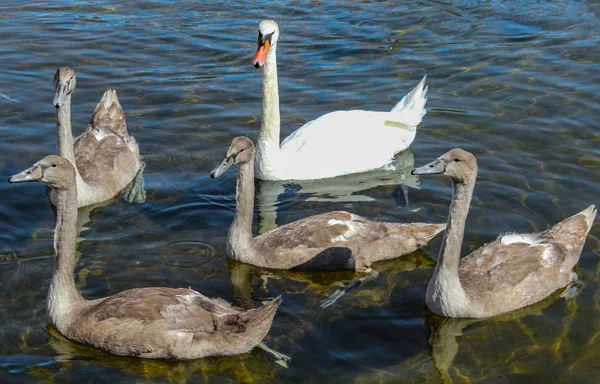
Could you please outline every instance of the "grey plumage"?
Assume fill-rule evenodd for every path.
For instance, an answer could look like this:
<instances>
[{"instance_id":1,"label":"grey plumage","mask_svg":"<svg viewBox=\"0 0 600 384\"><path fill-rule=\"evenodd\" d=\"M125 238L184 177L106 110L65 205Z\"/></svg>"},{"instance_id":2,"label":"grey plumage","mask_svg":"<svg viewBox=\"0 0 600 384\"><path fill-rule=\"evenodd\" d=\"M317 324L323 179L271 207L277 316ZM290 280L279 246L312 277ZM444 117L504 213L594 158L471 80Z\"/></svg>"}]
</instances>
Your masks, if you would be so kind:
<instances>
[{"instance_id":1,"label":"grey plumage","mask_svg":"<svg viewBox=\"0 0 600 384\"><path fill-rule=\"evenodd\" d=\"M54 81L55 91L54 104L57 110L57 130L59 153L76 166L78 190L78 207L86 206L105 201L113 197L123 190L135 177L141 167L141 160L138 146L134 137L128 134L125 114L114 90L107 90L95 109L90 122L85 132L73 140L70 117L71 95L75 91L76 77L74 70L69 67L62 67L57 70ZM49 194L51 201L56 205L56 193L51 188Z\"/></svg>"},{"instance_id":2,"label":"grey plumage","mask_svg":"<svg viewBox=\"0 0 600 384\"><path fill-rule=\"evenodd\" d=\"M69 161L59 156L51 155L39 161L32 167L10 178L10 182L41 181L56 192L57 204L57 217L55 233L55 266L48 294L47 309L50 324L68 339L118 355L151 358L191 359L216 355L229 355L247 352L259 344L269 330L275 313L281 302L280 296L262 307L245 311L237 310L222 300L211 299L191 289L177 288L143 288L127 290L105 298L94 300L85 300L77 291L74 280L77 208L76 204L77 190L75 170Z\"/></svg>"},{"instance_id":3,"label":"grey plumage","mask_svg":"<svg viewBox=\"0 0 600 384\"><path fill-rule=\"evenodd\" d=\"M421 247L445 228L445 224L411 223L392 223L374 222L349 212L337 211L308 217L279 227L255 237L251 234L254 193L254 146L251 140L245 137L234 138L225 158L217 168L211 173L212 177L218 177L232 164L238 164L238 175L236 199L236 213L228 235L227 253L233 259L263 267L279 269L344 270L352 270L368 272L372 263L401 256L412 252Z\"/></svg>"},{"instance_id":4,"label":"grey plumage","mask_svg":"<svg viewBox=\"0 0 600 384\"><path fill-rule=\"evenodd\" d=\"M426 302L431 310L440 315L450 317L480 318L493 316L515 310L539 301L561 288L576 280L577 276L572 270L577 262L596 213L593 205L579 213L562 221L545 231L529 234L505 234L461 259L460 254L466 219L477 173L477 162L472 154L460 149L453 149L432 162L412 171L416 175L441 174L451 178L454 191L446 230L437 267L427 289Z\"/></svg>"}]
</instances>

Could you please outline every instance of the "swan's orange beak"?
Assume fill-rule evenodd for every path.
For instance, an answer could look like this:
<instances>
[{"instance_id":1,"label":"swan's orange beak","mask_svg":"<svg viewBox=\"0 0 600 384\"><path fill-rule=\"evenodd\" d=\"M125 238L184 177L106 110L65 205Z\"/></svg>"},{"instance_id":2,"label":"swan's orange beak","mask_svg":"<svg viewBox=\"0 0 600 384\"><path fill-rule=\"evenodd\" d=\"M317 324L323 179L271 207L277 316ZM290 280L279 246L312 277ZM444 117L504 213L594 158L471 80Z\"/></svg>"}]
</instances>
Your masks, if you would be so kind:
<instances>
[{"instance_id":1,"label":"swan's orange beak","mask_svg":"<svg viewBox=\"0 0 600 384\"><path fill-rule=\"evenodd\" d=\"M253 67L254 65L257 69L263 66L266 60L266 57L268 52L270 48L270 43L267 39L263 45L258 44L258 47L254 57L252 61Z\"/></svg>"}]
</instances>

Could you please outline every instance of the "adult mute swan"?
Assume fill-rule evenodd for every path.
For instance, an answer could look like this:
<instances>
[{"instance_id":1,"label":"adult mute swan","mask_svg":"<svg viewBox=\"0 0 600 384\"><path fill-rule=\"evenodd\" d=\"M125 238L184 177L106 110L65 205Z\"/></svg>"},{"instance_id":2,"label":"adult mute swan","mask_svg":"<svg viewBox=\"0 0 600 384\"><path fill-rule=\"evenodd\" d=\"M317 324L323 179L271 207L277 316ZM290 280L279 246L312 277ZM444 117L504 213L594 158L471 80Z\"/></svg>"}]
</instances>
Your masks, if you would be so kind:
<instances>
[{"instance_id":1,"label":"adult mute swan","mask_svg":"<svg viewBox=\"0 0 600 384\"><path fill-rule=\"evenodd\" d=\"M465 225L477 173L477 162L472 154L461 149L453 149L432 162L412 171L417 175L444 175L451 178L453 186L453 195L445 233L437 266L426 290L426 304L432 311L441 316L461 318L479 318L495 316L538 302L557 290L577 280L577 275L572 270L578 261L587 235L592 225L597 211L593 205L579 213L558 223L551 228L541 232L528 234L505 234L461 259L460 255Z\"/></svg>"},{"instance_id":2,"label":"adult mute swan","mask_svg":"<svg viewBox=\"0 0 600 384\"><path fill-rule=\"evenodd\" d=\"M254 170L253 163L255 151L252 141L246 137L235 137L232 142L223 161L211 173L212 178L220 177L232 164L238 164L238 174L236 192L236 208L234 218L227 237L227 254L232 259L262 267L278 269L315 270L355 270L361 272L370 272L372 263L383 260L391 259L413 252L424 245L445 228L445 224L413 223L396 223L374 222L349 212L337 211L307 217L279 227L255 237L252 234L252 227L254 196Z\"/></svg>"},{"instance_id":3,"label":"adult mute swan","mask_svg":"<svg viewBox=\"0 0 600 384\"><path fill-rule=\"evenodd\" d=\"M264 67L262 71L263 85L263 111L261 127L256 147L255 165L257 178L265 180L312 179L326 178L366 171L386 166L391 162L395 154L408 148L414 139L417 126L424 116L427 90L426 77L410 92L388 112L356 110L331 112L307 123L295 131L280 143L280 120L276 54L279 31L277 23L271 20L264 20L259 25L258 48L252 62L255 67Z\"/></svg>"},{"instance_id":4,"label":"adult mute swan","mask_svg":"<svg viewBox=\"0 0 600 384\"><path fill-rule=\"evenodd\" d=\"M75 167L78 191L77 202L77 207L82 207L105 201L113 197L123 190L135 177L142 166L138 146L134 137L129 135L127 129L125 115L114 90L107 90L96 107L87 130L79 138L73 139L71 124L71 96L76 86L76 73L71 67L62 67L57 70L54 79L55 94L53 104L56 108L58 147L60 155L70 161ZM50 187L49 196L52 203L57 206L57 191Z\"/></svg>"},{"instance_id":5,"label":"adult mute swan","mask_svg":"<svg viewBox=\"0 0 600 384\"><path fill-rule=\"evenodd\" d=\"M84 299L77 290L74 281L74 270L76 262L77 214L77 194L76 171L68 160L55 155L50 155L39 161L30 168L9 178L10 183L40 181L55 190L57 212L54 244L55 252L54 267L47 300L47 312L50 324L69 340L100 349L116 355L149 358L192 359L216 355L231 355L247 352L259 344L269 331L275 313L281 302L280 296L262 307L245 311L236 310L222 300L209 298L196 291L185 288L143 288L127 290L105 298L90 300Z\"/></svg>"}]
</instances>

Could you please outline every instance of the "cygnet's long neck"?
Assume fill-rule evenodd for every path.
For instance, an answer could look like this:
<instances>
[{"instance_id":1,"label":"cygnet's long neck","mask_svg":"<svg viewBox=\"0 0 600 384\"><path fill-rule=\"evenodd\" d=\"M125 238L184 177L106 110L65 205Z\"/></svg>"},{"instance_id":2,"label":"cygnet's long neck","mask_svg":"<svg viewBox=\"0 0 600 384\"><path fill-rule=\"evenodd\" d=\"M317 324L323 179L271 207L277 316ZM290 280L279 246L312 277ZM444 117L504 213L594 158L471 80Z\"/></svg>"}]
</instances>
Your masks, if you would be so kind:
<instances>
[{"instance_id":1,"label":"cygnet's long neck","mask_svg":"<svg viewBox=\"0 0 600 384\"><path fill-rule=\"evenodd\" d=\"M85 301L77 291L74 280L74 270L76 261L77 215L77 188L74 184L69 190L57 190L57 214L54 241L55 256L53 273L48 294L47 311L51 324L60 331L64 332L65 328L70 323L69 318L78 307L82 305Z\"/></svg>"},{"instance_id":2,"label":"cygnet's long neck","mask_svg":"<svg viewBox=\"0 0 600 384\"><path fill-rule=\"evenodd\" d=\"M254 183L254 165L250 162L238 164L238 174L236 186L236 208L233 221L228 234L228 246L230 255L236 260L243 261L252 250L252 226L254 203L255 188Z\"/></svg>"},{"instance_id":3,"label":"cygnet's long neck","mask_svg":"<svg viewBox=\"0 0 600 384\"><path fill-rule=\"evenodd\" d=\"M66 95L63 105L56 109L57 129L58 147L60 156L66 158L75 167L75 155L73 145L73 137L71 125L71 95Z\"/></svg>"},{"instance_id":4,"label":"cygnet's long neck","mask_svg":"<svg viewBox=\"0 0 600 384\"><path fill-rule=\"evenodd\" d=\"M263 88L263 111L261 127L256 145L256 158L255 162L259 178L272 178L268 175L276 173L275 169L275 165L279 163L280 145L280 114L277 69L276 46L273 46L268 53L262 70Z\"/></svg>"},{"instance_id":5,"label":"cygnet's long neck","mask_svg":"<svg viewBox=\"0 0 600 384\"><path fill-rule=\"evenodd\" d=\"M459 278L460 255L466 222L475 182L475 176L469 181L465 183L453 182L453 195L443 241L440 251L439 258L434 274L428 286L428 305L438 309L445 315L455 317L457 311L467 305L467 297Z\"/></svg>"}]
</instances>

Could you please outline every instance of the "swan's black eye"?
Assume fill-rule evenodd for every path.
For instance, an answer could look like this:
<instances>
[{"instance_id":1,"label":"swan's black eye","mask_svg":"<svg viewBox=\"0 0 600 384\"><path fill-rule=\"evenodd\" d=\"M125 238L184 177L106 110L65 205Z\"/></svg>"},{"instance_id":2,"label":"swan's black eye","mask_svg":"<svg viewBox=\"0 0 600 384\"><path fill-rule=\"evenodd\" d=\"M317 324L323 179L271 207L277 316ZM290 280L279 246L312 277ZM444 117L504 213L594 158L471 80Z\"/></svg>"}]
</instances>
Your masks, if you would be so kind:
<instances>
[{"instance_id":1,"label":"swan's black eye","mask_svg":"<svg viewBox=\"0 0 600 384\"><path fill-rule=\"evenodd\" d=\"M455 157L454 162L458 162L461 160L457 158L456 159Z\"/></svg>"},{"instance_id":2,"label":"swan's black eye","mask_svg":"<svg viewBox=\"0 0 600 384\"><path fill-rule=\"evenodd\" d=\"M55 164L50 165L53 167L54 167L58 166Z\"/></svg>"}]
</instances>

